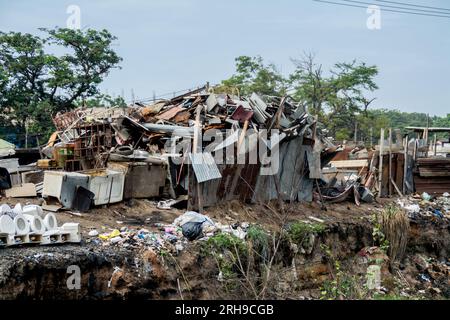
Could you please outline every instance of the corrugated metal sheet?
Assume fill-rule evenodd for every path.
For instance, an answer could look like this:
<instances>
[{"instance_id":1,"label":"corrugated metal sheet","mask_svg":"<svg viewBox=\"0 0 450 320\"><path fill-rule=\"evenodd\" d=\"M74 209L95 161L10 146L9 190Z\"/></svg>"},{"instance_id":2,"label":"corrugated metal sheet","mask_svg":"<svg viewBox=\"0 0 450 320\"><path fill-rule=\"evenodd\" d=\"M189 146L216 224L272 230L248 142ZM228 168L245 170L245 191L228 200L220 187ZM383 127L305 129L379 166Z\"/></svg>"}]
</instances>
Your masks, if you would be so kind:
<instances>
[{"instance_id":1,"label":"corrugated metal sheet","mask_svg":"<svg viewBox=\"0 0 450 320\"><path fill-rule=\"evenodd\" d=\"M303 145L303 137L299 137L284 142L280 145L279 156L279 169L275 176L269 175L259 175L256 182L254 195L251 201L255 202L271 200L281 198L286 201L312 201L313 180L309 178L309 171L307 155L312 152L311 146ZM276 180L279 180L279 189L277 191Z\"/></svg>"},{"instance_id":2,"label":"corrugated metal sheet","mask_svg":"<svg viewBox=\"0 0 450 320\"><path fill-rule=\"evenodd\" d=\"M209 112L214 109L217 105L218 103L215 94L212 94L207 98L206 103L207 107L207 111Z\"/></svg>"},{"instance_id":3,"label":"corrugated metal sheet","mask_svg":"<svg viewBox=\"0 0 450 320\"><path fill-rule=\"evenodd\" d=\"M244 107L240 106L239 105L231 116L231 118L235 120L239 120L243 122L251 119L254 113L253 111L249 111L244 109Z\"/></svg>"},{"instance_id":4,"label":"corrugated metal sheet","mask_svg":"<svg viewBox=\"0 0 450 320\"><path fill-rule=\"evenodd\" d=\"M284 141L280 146L280 166L276 176L260 175L261 165L258 158L258 164L240 164L218 165L222 178L209 181L202 184L200 190L204 207L212 206L224 201L239 200L246 202L265 202L269 200L281 198L286 201L304 201L311 202L313 197L313 179L309 179L309 171L307 158L307 154L312 152L311 146L301 144L303 141L302 136L288 141ZM191 177L190 182L189 200L193 209L197 208L198 190L195 186L195 182ZM279 180L280 194L278 193L275 180Z\"/></svg>"},{"instance_id":5,"label":"corrugated metal sheet","mask_svg":"<svg viewBox=\"0 0 450 320\"><path fill-rule=\"evenodd\" d=\"M189 155L193 169L195 173L198 183L201 183L207 181L216 179L220 179L222 176L211 154L206 152L202 153L190 153Z\"/></svg>"},{"instance_id":6,"label":"corrugated metal sheet","mask_svg":"<svg viewBox=\"0 0 450 320\"><path fill-rule=\"evenodd\" d=\"M221 202L234 200L249 201L252 197L254 193L254 188L260 169L260 164L233 164L227 165L223 164L218 166L223 178L211 180L201 184L200 187L204 207L209 207ZM197 208L198 194L194 179L189 179L190 189L190 196L189 200L193 208Z\"/></svg>"},{"instance_id":7,"label":"corrugated metal sheet","mask_svg":"<svg viewBox=\"0 0 450 320\"><path fill-rule=\"evenodd\" d=\"M166 102L159 102L152 105L144 107L141 112L144 117L159 113L164 106L165 106Z\"/></svg>"},{"instance_id":8,"label":"corrugated metal sheet","mask_svg":"<svg viewBox=\"0 0 450 320\"><path fill-rule=\"evenodd\" d=\"M256 120L260 123L264 123L271 116L266 112L267 104L258 96L254 92L250 98L250 105L252 108L254 112L254 116Z\"/></svg>"},{"instance_id":9,"label":"corrugated metal sheet","mask_svg":"<svg viewBox=\"0 0 450 320\"><path fill-rule=\"evenodd\" d=\"M176 116L177 114L185 109L179 106L175 106L163 112L156 116L157 119L164 120L169 120Z\"/></svg>"},{"instance_id":10,"label":"corrugated metal sheet","mask_svg":"<svg viewBox=\"0 0 450 320\"><path fill-rule=\"evenodd\" d=\"M177 136L181 136L192 137L194 133L194 127L190 127L174 125L168 125L153 123L145 123L143 126L146 130L154 132L165 133L171 133Z\"/></svg>"}]
</instances>

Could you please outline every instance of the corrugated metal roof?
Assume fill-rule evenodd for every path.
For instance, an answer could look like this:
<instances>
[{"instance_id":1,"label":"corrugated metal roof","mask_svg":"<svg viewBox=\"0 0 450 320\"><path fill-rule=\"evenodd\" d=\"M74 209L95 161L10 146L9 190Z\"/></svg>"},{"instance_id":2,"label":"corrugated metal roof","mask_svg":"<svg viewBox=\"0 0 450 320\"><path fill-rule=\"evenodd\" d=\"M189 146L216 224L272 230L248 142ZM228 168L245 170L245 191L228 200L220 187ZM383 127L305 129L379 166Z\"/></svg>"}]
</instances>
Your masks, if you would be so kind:
<instances>
[{"instance_id":1,"label":"corrugated metal roof","mask_svg":"<svg viewBox=\"0 0 450 320\"><path fill-rule=\"evenodd\" d=\"M193 169L197 179L197 182L200 183L211 180L216 179L220 179L222 176L211 154L206 152L202 153L190 153L189 155Z\"/></svg>"}]
</instances>

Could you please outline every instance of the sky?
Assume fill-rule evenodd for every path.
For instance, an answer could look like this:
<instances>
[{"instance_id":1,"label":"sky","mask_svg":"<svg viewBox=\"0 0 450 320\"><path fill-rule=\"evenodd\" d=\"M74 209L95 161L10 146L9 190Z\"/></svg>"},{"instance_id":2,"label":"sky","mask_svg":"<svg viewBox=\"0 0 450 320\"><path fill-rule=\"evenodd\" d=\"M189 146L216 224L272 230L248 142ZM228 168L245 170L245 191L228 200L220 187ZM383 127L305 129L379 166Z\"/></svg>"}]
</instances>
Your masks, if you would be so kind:
<instances>
[{"instance_id":1,"label":"sky","mask_svg":"<svg viewBox=\"0 0 450 320\"><path fill-rule=\"evenodd\" d=\"M370 107L394 109L409 112L423 112L441 116L450 112L450 19L381 11L380 28L375 30L367 28L367 20L372 15L363 8L345 7L305 0L90 0L28 0L0 0L0 31L16 31L39 34L38 27L65 27L71 14L66 11L71 4L80 7L81 28L106 29L119 38L114 43L114 49L123 59L120 70L113 70L101 85L102 91L112 95L124 95L126 100L130 100L133 92L136 99L145 99L167 95L172 96L173 92L197 87L207 83L216 84L232 75L234 71L234 58L241 55L261 56L268 62L273 62L284 74L293 70L291 59L300 57L304 52L313 52L324 69L330 69L336 62L350 62L355 59L379 67L379 74L376 79L379 89L368 96L377 98ZM450 8L449 0L396 0L403 3ZM363 2L376 3L371 0L359 0Z\"/></svg>"}]
</instances>

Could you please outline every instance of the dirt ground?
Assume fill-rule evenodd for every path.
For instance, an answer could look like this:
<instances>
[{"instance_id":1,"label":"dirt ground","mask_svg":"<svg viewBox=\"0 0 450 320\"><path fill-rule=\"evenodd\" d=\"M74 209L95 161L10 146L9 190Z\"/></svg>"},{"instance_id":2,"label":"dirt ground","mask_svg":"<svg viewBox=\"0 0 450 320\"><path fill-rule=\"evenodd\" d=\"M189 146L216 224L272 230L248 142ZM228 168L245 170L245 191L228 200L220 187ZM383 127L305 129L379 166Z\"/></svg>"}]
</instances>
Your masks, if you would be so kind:
<instances>
[{"instance_id":1,"label":"dirt ground","mask_svg":"<svg viewBox=\"0 0 450 320\"><path fill-rule=\"evenodd\" d=\"M74 212L67 210L60 210L55 213L58 221L58 225L68 222L76 222L80 224L82 235L87 236L90 230L98 230L99 233L115 229L119 229L123 227L137 228L139 227L152 228L155 223L171 224L175 218L182 214L184 210L173 209L167 210L161 210L157 208L157 202L148 200L132 200L115 204L95 207L84 213ZM35 198L1 198L0 205L5 203L12 207L19 203L23 205L32 204L42 204L42 200Z\"/></svg>"},{"instance_id":2,"label":"dirt ground","mask_svg":"<svg viewBox=\"0 0 450 320\"><path fill-rule=\"evenodd\" d=\"M80 223L81 232L85 236L92 230L105 231L123 228L137 228L141 227L151 230L155 223L170 224L187 210L172 208L168 210L157 208L157 202L145 199L134 199L115 204L95 207L84 213L73 212L69 210L60 210L55 214L59 225L68 222L75 222ZM364 204L357 206L351 203L327 204L327 210L321 210L319 203L284 205L286 209L291 209L287 220L293 220L306 219L311 216L321 219L327 222L350 222L356 219L364 219L383 208L383 204ZM215 207L205 208L204 213L215 221L225 224L231 224L235 222L244 222L261 224L269 229L276 229L279 224L272 211L263 205L247 205L237 201L230 201ZM1 198L0 205L5 203L12 207L19 203L23 205L32 204L42 204L42 200L35 198ZM270 207L275 208L277 204L273 203Z\"/></svg>"},{"instance_id":3,"label":"dirt ground","mask_svg":"<svg viewBox=\"0 0 450 320\"><path fill-rule=\"evenodd\" d=\"M28 246L0 249L0 299L122 299L126 298L153 299L211 299L224 298L231 299L254 298L241 291L231 290L218 279L219 271L217 261L203 254L203 241L183 241L183 251L174 250L174 245L159 251L152 247L112 245L106 242L92 240L87 234L94 229L101 233L123 228L137 230L144 228L156 233L161 231L155 224L169 225L186 210L178 209L162 210L157 208L157 202L149 200L134 200L92 209L80 216L63 210L56 213L59 225L65 222L79 222L83 236L81 245ZM328 204L326 210L322 210L320 204L314 202L309 204L284 204L284 212L288 213L287 223L301 221L317 222L322 220L326 230L312 239L312 246L308 252L299 253L293 252L292 244L285 244L276 260L276 282L272 286L268 297L280 299L320 299L324 283L336 276L322 246L329 248L341 263L347 275L363 274L368 260L361 261L361 251L374 246L372 216L382 210L388 200L381 203L356 205L352 203ZM411 223L407 253L395 274L386 269L386 295L392 294L396 285L392 284L400 277L408 296L415 297L439 298L450 298L450 274L448 270L450 247L450 227L448 223L431 224L427 222ZM279 232L280 223L277 202L266 205L244 204L237 201L231 201L203 211L216 223L230 225L244 223L261 226L270 233ZM82 278L83 288L78 291L68 291L66 287L67 266L77 264L84 270ZM17 203L25 204L41 204L39 199L3 199L0 203L6 203L12 207Z\"/></svg>"}]
</instances>

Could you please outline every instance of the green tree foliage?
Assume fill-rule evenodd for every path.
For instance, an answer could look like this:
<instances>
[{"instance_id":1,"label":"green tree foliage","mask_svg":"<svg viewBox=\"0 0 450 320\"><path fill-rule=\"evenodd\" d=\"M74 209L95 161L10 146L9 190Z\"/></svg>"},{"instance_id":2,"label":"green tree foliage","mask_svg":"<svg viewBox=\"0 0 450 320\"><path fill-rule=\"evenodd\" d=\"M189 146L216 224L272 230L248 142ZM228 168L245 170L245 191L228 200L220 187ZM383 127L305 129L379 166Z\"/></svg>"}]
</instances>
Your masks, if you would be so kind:
<instances>
[{"instance_id":1,"label":"green tree foliage","mask_svg":"<svg viewBox=\"0 0 450 320\"><path fill-rule=\"evenodd\" d=\"M76 106L91 107L126 107L127 105L125 101L122 96L114 97L109 96L111 95L103 94L98 94L94 96L85 100L78 100L75 102Z\"/></svg>"},{"instance_id":2,"label":"green tree foliage","mask_svg":"<svg viewBox=\"0 0 450 320\"><path fill-rule=\"evenodd\" d=\"M222 82L223 89L232 88L237 88L240 95L248 95L254 92L265 95L278 95L286 93L287 80L283 77L274 64L265 64L261 57L256 57L240 56L235 59L236 65L236 73L228 79Z\"/></svg>"},{"instance_id":3,"label":"green tree foliage","mask_svg":"<svg viewBox=\"0 0 450 320\"><path fill-rule=\"evenodd\" d=\"M2 125L12 127L18 132L25 132L25 126L32 132L47 133L52 130L51 116L60 111L68 110L74 107L77 101L93 97L99 93L98 86L111 69L117 67L121 59L111 48L112 43L116 38L107 31L88 30L84 31L61 28L54 29L41 29L46 35L42 37L16 32L0 33L0 121ZM52 52L62 52L59 56Z\"/></svg>"},{"instance_id":4,"label":"green tree foliage","mask_svg":"<svg viewBox=\"0 0 450 320\"><path fill-rule=\"evenodd\" d=\"M421 127L425 127L427 124L431 127L450 127L450 114L447 114L447 116L440 117L436 116L432 116L428 117L427 113L418 113L414 112L410 113L397 110L378 109L374 109L368 111L368 118L376 121L380 119L385 119L382 126L374 126L374 131L376 127L376 129L374 137L379 137L380 128L387 128L389 127L394 128L401 129L403 134L407 133L404 127L412 126ZM438 134L438 138L448 138L448 133L442 133Z\"/></svg>"},{"instance_id":5,"label":"green tree foliage","mask_svg":"<svg viewBox=\"0 0 450 320\"><path fill-rule=\"evenodd\" d=\"M324 112L338 113L347 112L356 112L365 111L373 99L369 100L365 95L370 92L378 89L374 79L378 72L376 66L367 66L363 63L358 63L356 60L351 63L338 63L328 72L328 76L323 73L322 65L315 63L313 55L309 54L302 58L292 60L296 68L294 72L289 76L289 81L294 91L293 97L306 102L310 112L317 114Z\"/></svg>"},{"instance_id":6,"label":"green tree foliage","mask_svg":"<svg viewBox=\"0 0 450 320\"><path fill-rule=\"evenodd\" d=\"M448 114L444 117L432 117L431 121L433 126L436 127L445 127L449 128L450 126L450 114Z\"/></svg>"}]
</instances>

